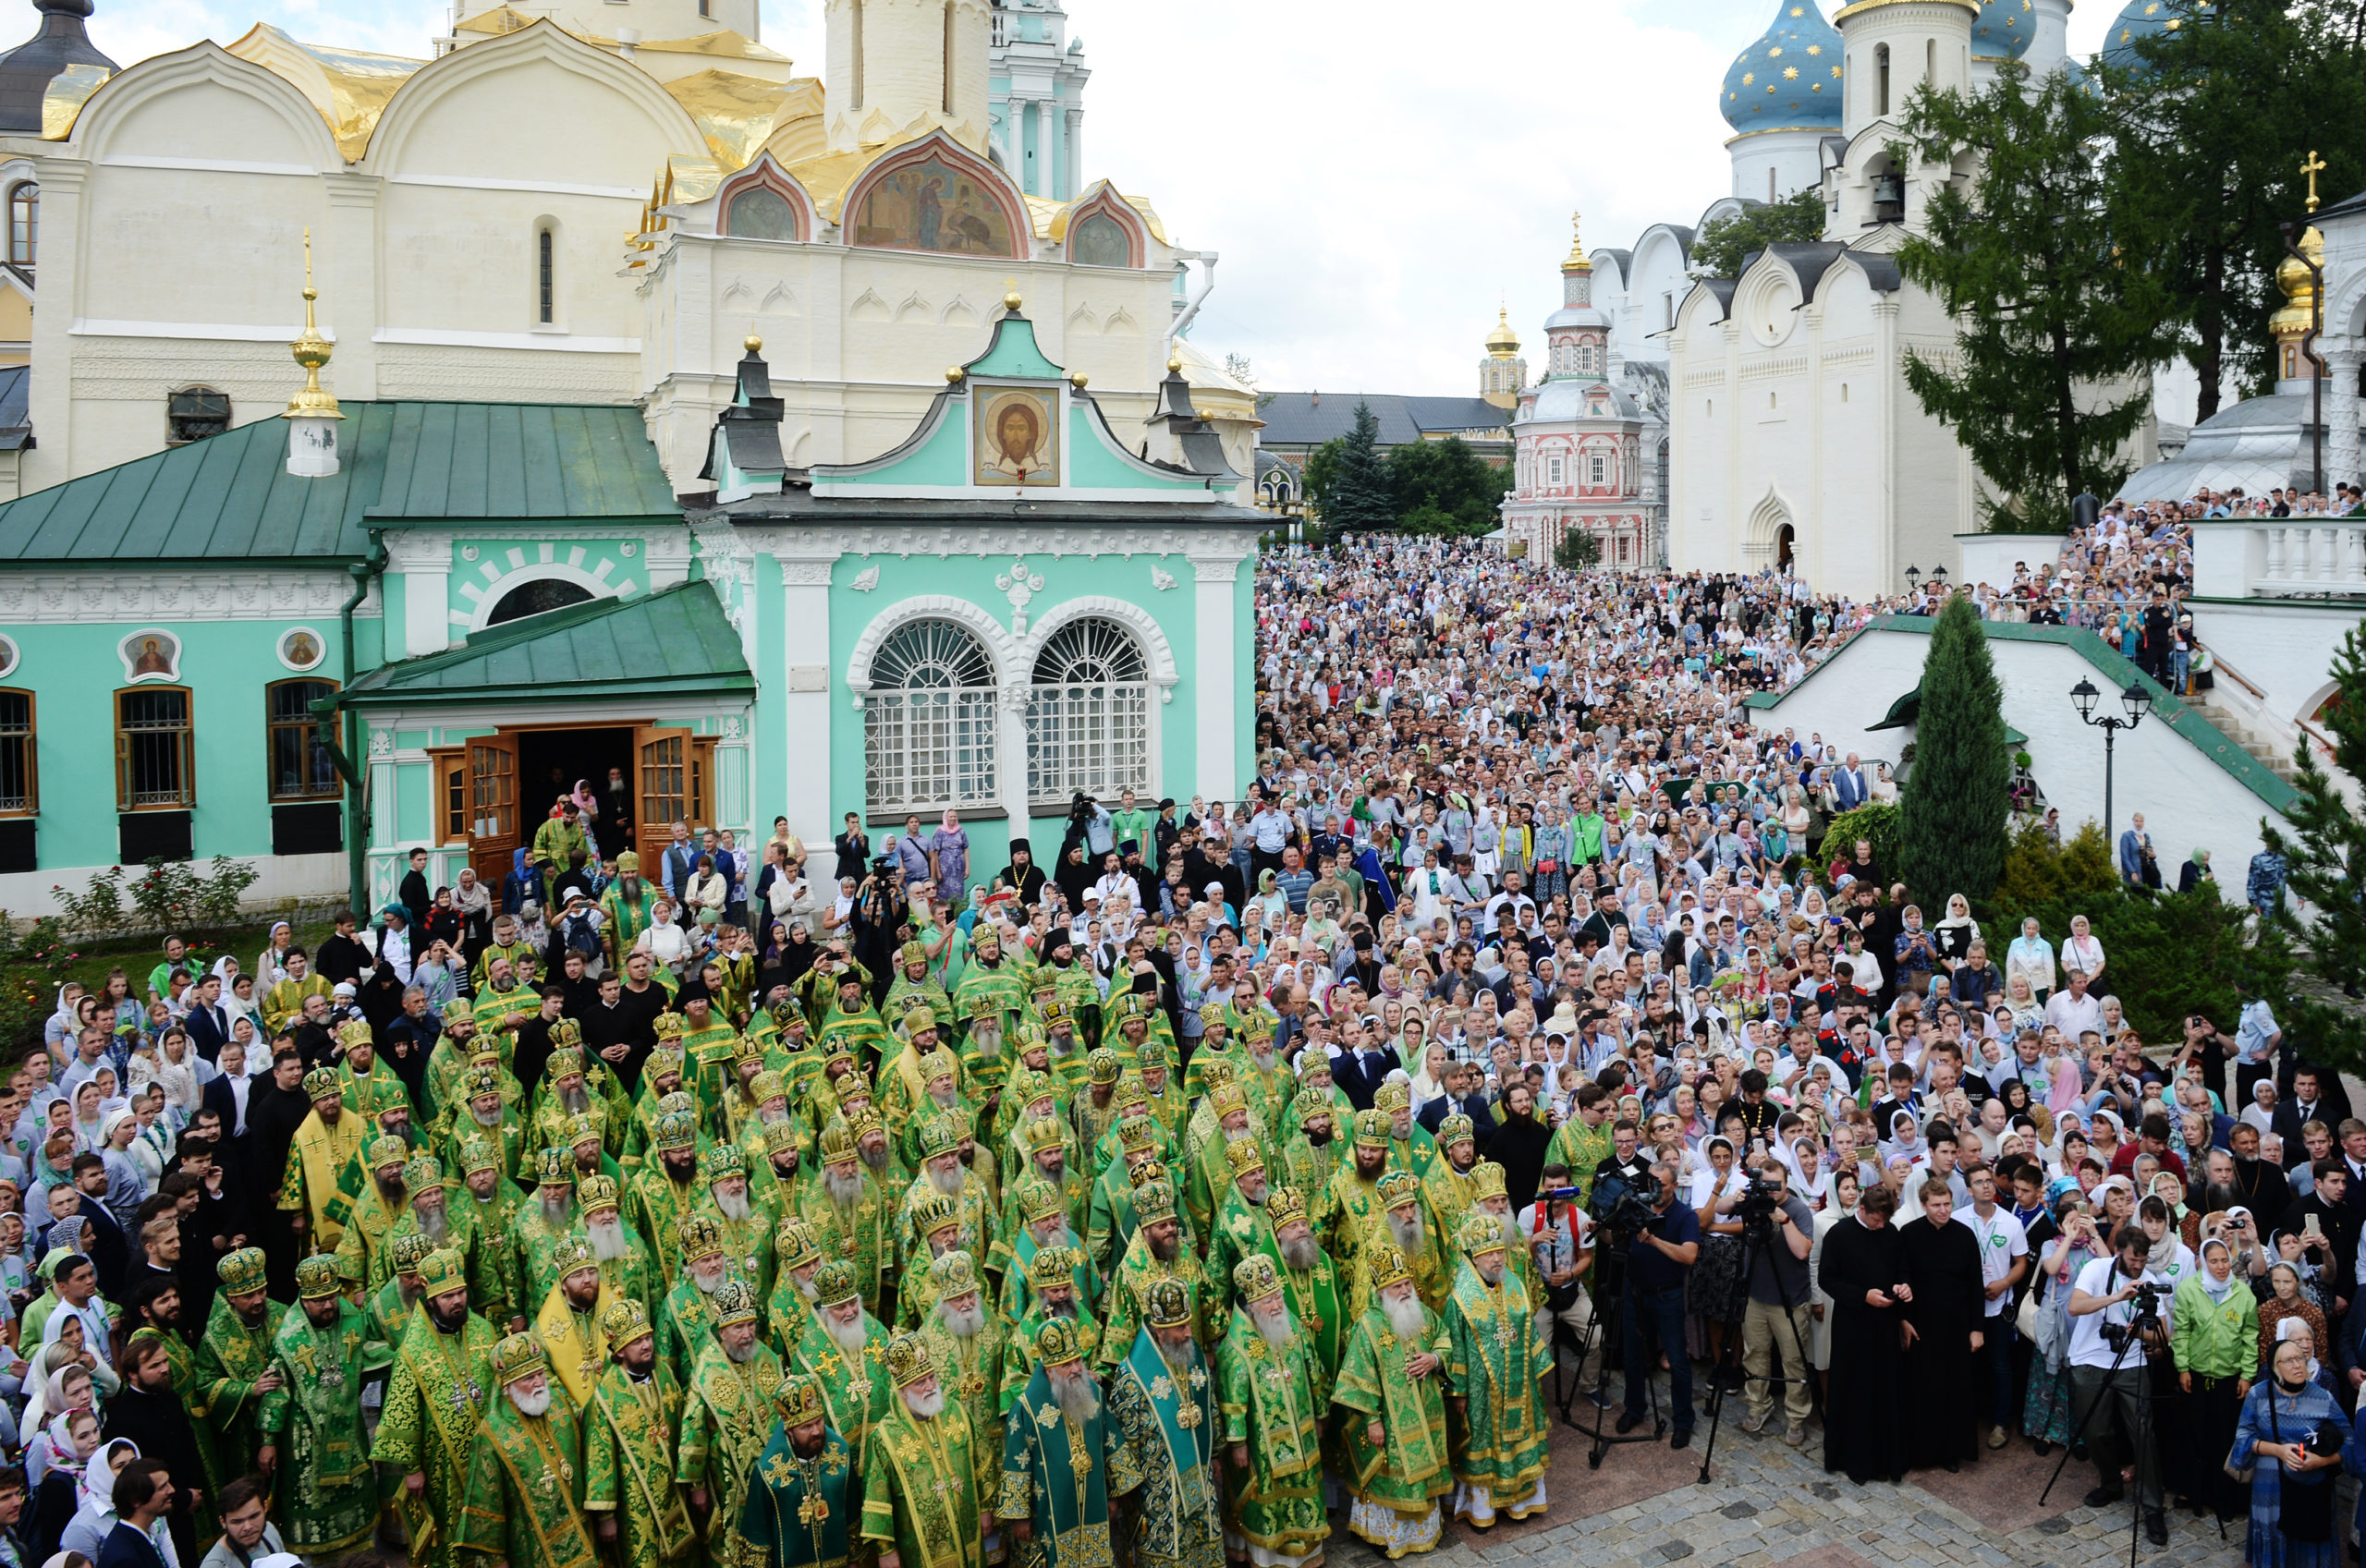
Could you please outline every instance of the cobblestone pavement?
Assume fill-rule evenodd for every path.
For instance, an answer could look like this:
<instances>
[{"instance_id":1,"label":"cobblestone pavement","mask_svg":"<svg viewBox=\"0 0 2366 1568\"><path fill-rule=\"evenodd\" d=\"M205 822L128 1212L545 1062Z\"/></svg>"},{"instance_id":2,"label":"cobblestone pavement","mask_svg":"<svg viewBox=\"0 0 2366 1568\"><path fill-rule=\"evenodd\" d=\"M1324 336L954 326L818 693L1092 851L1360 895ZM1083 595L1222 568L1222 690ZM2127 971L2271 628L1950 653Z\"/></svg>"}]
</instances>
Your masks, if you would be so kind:
<instances>
[{"instance_id":1,"label":"cobblestone pavement","mask_svg":"<svg viewBox=\"0 0 2366 1568\"><path fill-rule=\"evenodd\" d=\"M2041 1460L2020 1438L1957 1475L1916 1472L1904 1485L1858 1485L1822 1469L1822 1428L1811 1425L1804 1448L1793 1451L1773 1431L1756 1438L1740 1433L1738 1399L1727 1406L1709 1485L1698 1481L1708 1418L1704 1409L1693 1448L1679 1453L1661 1443L1614 1447L1598 1472L1586 1468L1587 1435L1556 1425L1545 1515L1482 1533L1449 1523L1445 1541L1420 1562L1423 1568L1523 1568L1570 1563L1650 1567L1689 1561L1713 1568L2100 1568L2128 1561L2131 1515L2127 1504L2098 1512L2079 1501L2095 1481L2093 1466L2073 1460L2043 1509L2036 1502L2060 1454ZM2167 1549L2139 1543L2138 1562L2147 1568L2240 1564L2244 1529L2234 1521L2222 1543L2215 1523L2172 1511ZM1367 1568L1384 1556L1338 1527L1325 1559L1335 1568ZM2337 1517L2349 1517L2345 1496Z\"/></svg>"}]
</instances>

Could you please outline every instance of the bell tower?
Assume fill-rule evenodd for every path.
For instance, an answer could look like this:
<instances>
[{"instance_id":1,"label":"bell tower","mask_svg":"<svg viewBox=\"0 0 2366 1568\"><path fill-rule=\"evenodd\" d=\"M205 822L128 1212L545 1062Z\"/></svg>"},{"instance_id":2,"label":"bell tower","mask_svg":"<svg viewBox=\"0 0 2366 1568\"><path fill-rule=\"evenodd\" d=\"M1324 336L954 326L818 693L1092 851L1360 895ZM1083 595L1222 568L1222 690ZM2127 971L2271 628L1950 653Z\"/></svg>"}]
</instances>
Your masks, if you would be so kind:
<instances>
[{"instance_id":1,"label":"bell tower","mask_svg":"<svg viewBox=\"0 0 2366 1568\"><path fill-rule=\"evenodd\" d=\"M1499 310L1499 325L1486 338L1486 356L1480 363L1482 400L1507 411L1517 407L1518 395L1526 380L1526 364L1519 352L1521 345L1515 332L1508 325L1507 310Z\"/></svg>"}]
</instances>

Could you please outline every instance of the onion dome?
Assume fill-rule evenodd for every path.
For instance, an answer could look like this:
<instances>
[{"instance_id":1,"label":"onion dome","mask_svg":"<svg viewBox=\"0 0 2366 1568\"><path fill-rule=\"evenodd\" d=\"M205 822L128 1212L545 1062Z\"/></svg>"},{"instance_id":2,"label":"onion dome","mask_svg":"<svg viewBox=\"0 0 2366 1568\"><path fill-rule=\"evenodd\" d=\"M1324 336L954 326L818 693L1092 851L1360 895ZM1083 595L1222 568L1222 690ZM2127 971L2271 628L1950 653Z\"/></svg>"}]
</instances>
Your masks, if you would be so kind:
<instances>
[{"instance_id":1,"label":"onion dome","mask_svg":"<svg viewBox=\"0 0 2366 1568\"><path fill-rule=\"evenodd\" d=\"M1506 358L1517 353L1520 346L1518 334L1508 326L1507 310L1500 309L1498 327L1489 334L1486 342L1487 350L1493 357Z\"/></svg>"},{"instance_id":2,"label":"onion dome","mask_svg":"<svg viewBox=\"0 0 2366 1568\"><path fill-rule=\"evenodd\" d=\"M34 7L42 18L42 28L33 37L0 57L0 132L40 134L43 128L43 100L52 79L72 66L92 66L113 72L116 66L90 42L85 30L85 19L93 12L93 0L34 0Z\"/></svg>"},{"instance_id":3,"label":"onion dome","mask_svg":"<svg viewBox=\"0 0 2366 1568\"><path fill-rule=\"evenodd\" d=\"M2189 20L2214 16L2213 0L2130 0L2112 22L2102 55L2108 63L2127 68L2141 67L2145 63L2135 47L2141 40L2177 32Z\"/></svg>"},{"instance_id":4,"label":"onion dome","mask_svg":"<svg viewBox=\"0 0 2366 1568\"><path fill-rule=\"evenodd\" d=\"M1726 74L1719 108L1729 125L1739 133L1790 128L1837 129L1843 122L1843 55L1841 35L1826 19L1816 0L1781 0L1775 18L1763 34L1745 49Z\"/></svg>"},{"instance_id":5,"label":"onion dome","mask_svg":"<svg viewBox=\"0 0 2366 1568\"><path fill-rule=\"evenodd\" d=\"M1977 59L2021 59L2035 41L2037 18L2032 0L1982 0L1980 13L1972 26L1972 53Z\"/></svg>"}]
</instances>

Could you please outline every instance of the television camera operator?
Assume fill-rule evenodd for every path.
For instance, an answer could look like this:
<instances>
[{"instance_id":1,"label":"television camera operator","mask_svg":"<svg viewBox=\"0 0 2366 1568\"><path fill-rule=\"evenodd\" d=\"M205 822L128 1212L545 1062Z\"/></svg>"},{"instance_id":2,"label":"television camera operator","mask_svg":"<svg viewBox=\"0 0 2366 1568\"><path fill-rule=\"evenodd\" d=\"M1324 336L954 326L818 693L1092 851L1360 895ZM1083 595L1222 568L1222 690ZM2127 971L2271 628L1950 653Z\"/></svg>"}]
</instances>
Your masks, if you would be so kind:
<instances>
[{"instance_id":1,"label":"television camera operator","mask_svg":"<svg viewBox=\"0 0 2366 1568\"><path fill-rule=\"evenodd\" d=\"M1673 1449L1689 1448L1694 1424L1690 1366L1685 1340L1685 1282L1700 1253L1701 1229L1696 1212L1677 1199L1677 1172L1672 1161L1650 1166L1649 1218L1635 1226L1627 1251L1627 1284L1622 1302L1624 1402L1616 1430L1624 1436L1643 1421L1649 1378L1664 1348L1671 1368ZM1616 1154L1597 1173L1598 1183L1620 1159Z\"/></svg>"},{"instance_id":2,"label":"television camera operator","mask_svg":"<svg viewBox=\"0 0 2366 1568\"><path fill-rule=\"evenodd\" d=\"M1803 1444L1811 1406L1811 1377L1805 1349L1812 1334L1808 1260L1812 1247L1813 1211L1788 1189L1787 1167L1769 1156L1759 1165L1737 1211L1744 1222L1750 1256L1743 1328L1746 1414L1742 1429L1754 1435L1764 1429L1774 1407L1773 1362L1779 1357L1783 1367L1787 1444L1797 1449Z\"/></svg>"},{"instance_id":3,"label":"television camera operator","mask_svg":"<svg viewBox=\"0 0 2366 1568\"><path fill-rule=\"evenodd\" d=\"M2076 1408L2087 1416L2085 1440L2099 1475L2099 1485L2085 1496L2087 1507L2104 1508L2123 1499L2122 1467L2133 1463L2144 1532L2154 1546L2165 1546L2167 1538L2159 1464L2146 1403L2146 1359L2168 1349L2162 1308L2168 1292L2146 1271L2150 1241L2139 1224L2126 1223L2113 1236L2114 1256L2085 1264L2074 1280L2067 1309L2071 1319L2069 1355Z\"/></svg>"}]
</instances>

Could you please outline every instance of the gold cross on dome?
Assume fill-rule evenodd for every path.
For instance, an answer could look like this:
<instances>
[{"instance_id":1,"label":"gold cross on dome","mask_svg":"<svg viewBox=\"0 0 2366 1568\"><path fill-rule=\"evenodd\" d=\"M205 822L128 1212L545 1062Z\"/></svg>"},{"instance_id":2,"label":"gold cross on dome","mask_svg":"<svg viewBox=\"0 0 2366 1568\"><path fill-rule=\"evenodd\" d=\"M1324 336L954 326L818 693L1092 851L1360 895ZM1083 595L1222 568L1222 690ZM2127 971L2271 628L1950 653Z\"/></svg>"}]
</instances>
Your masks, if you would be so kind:
<instances>
[{"instance_id":1,"label":"gold cross on dome","mask_svg":"<svg viewBox=\"0 0 2366 1568\"><path fill-rule=\"evenodd\" d=\"M2316 151L2311 150L2299 170L2308 178L2307 212L2312 215L2321 204L2317 188L2317 176L2328 167Z\"/></svg>"}]
</instances>

